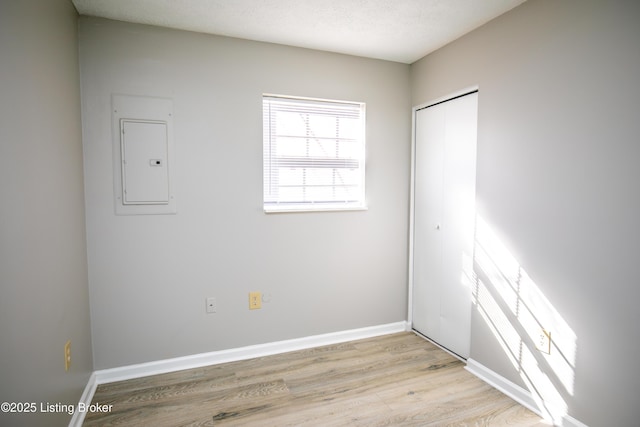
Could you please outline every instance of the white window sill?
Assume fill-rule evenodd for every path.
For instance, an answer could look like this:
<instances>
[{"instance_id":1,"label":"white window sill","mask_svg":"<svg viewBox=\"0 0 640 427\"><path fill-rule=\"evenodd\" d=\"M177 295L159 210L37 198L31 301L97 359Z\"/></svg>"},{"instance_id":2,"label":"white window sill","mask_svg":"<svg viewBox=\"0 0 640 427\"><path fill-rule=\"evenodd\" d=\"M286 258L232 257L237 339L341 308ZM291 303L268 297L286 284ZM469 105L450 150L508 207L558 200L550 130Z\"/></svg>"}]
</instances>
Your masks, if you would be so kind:
<instances>
[{"instance_id":1,"label":"white window sill","mask_svg":"<svg viewBox=\"0 0 640 427\"><path fill-rule=\"evenodd\" d=\"M302 206L298 207L294 206L288 206L286 207L264 207L264 213L269 214L279 213L314 212L329 212L352 211L367 211L369 207L365 206L355 206L347 207L349 206L337 207L322 207Z\"/></svg>"}]
</instances>

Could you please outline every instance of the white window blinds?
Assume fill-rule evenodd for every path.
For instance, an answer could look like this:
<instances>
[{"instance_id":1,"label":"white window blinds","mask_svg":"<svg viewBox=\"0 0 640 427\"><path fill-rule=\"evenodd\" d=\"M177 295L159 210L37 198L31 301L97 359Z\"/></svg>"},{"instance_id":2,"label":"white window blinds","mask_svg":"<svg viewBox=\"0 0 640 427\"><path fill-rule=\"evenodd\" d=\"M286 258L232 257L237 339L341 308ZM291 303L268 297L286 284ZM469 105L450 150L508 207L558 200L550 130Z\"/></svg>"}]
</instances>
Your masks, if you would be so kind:
<instances>
[{"instance_id":1,"label":"white window blinds","mask_svg":"<svg viewBox=\"0 0 640 427\"><path fill-rule=\"evenodd\" d=\"M365 120L365 104L358 103L272 96L263 96L263 145L264 211L273 211L360 209L365 208L364 178L365 174L364 160L365 148L364 134Z\"/></svg>"}]
</instances>

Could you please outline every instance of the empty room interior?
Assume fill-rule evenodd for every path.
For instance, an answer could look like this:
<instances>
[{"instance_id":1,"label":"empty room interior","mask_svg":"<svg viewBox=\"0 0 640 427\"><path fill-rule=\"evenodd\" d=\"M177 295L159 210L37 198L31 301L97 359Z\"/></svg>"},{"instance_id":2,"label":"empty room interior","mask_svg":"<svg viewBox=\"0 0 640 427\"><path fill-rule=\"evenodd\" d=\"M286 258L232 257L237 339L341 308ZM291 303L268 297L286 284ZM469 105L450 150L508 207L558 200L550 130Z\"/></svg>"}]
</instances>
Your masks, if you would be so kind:
<instances>
[{"instance_id":1,"label":"empty room interior","mask_svg":"<svg viewBox=\"0 0 640 427\"><path fill-rule=\"evenodd\" d=\"M0 195L0 425L13 426L106 425L119 407L99 397L116 384L140 384L163 373L174 379L181 370L250 366L257 382L272 384L274 408L256 405L248 416L218 405L233 400L218 388L202 406L203 420L164 421L164 425L309 425L518 425L498 414L463 423L455 412L468 391L462 387L441 391L449 397L430 406L427 378L393 402L385 400L405 376L391 355L411 364L417 376L451 365L483 386L483 396L501 395L532 412L542 425L634 427L640 422L640 372L633 364L640 351L639 275L640 243L640 3L632 0L336 1L0 0ZM322 387L323 418L300 420L286 410L289 401L304 387ZM342 357L347 373L357 403L336 397ZM287 382L295 367L303 374L325 363L332 370L315 374L315 384ZM161 402L148 411L170 411ZM371 418L354 411L364 405Z\"/></svg>"}]
</instances>

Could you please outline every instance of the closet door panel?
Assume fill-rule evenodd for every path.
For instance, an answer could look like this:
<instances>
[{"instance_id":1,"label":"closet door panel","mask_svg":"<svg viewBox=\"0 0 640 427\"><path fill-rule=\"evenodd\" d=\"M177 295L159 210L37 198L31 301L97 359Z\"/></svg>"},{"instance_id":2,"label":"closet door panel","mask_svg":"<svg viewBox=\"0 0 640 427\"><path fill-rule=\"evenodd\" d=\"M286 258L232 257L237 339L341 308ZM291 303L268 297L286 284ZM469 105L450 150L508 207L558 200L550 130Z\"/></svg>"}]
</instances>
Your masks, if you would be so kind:
<instances>
[{"instance_id":1,"label":"closet door panel","mask_svg":"<svg viewBox=\"0 0 640 427\"><path fill-rule=\"evenodd\" d=\"M475 176L477 121L477 92L417 111L415 119L414 187L413 314L413 328L464 358L469 356L471 302L471 276L475 219Z\"/></svg>"},{"instance_id":2,"label":"closet door panel","mask_svg":"<svg viewBox=\"0 0 640 427\"><path fill-rule=\"evenodd\" d=\"M442 245L441 232L441 211L443 188L444 144L427 142L444 141L446 129L444 125L445 108L433 108L418 111L416 120L415 175L416 182L414 199L416 216L414 227L414 283L419 283L414 288L414 324L416 329L429 336L438 336L440 288L437 284L441 282Z\"/></svg>"},{"instance_id":3,"label":"closet door panel","mask_svg":"<svg viewBox=\"0 0 640 427\"><path fill-rule=\"evenodd\" d=\"M442 209L443 222L442 265L441 319L440 332L446 342L445 346L463 357L468 357L470 339L471 285L470 280L472 268L475 218L475 181L477 118L477 94L472 94L446 103L446 127L443 187L444 195Z\"/></svg>"}]
</instances>

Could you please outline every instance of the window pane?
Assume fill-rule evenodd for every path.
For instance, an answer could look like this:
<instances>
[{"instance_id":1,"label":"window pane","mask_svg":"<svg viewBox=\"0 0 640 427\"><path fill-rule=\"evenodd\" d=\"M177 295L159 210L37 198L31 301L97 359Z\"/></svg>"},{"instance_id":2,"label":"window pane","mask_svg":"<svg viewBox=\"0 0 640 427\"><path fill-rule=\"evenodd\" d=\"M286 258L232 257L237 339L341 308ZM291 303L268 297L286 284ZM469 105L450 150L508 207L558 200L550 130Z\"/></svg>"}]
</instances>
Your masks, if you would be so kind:
<instances>
[{"instance_id":1,"label":"window pane","mask_svg":"<svg viewBox=\"0 0 640 427\"><path fill-rule=\"evenodd\" d=\"M281 157L291 157L293 156L298 157L307 155L307 140L302 138L293 138L277 137L275 141L275 150L274 155Z\"/></svg>"},{"instance_id":2,"label":"window pane","mask_svg":"<svg viewBox=\"0 0 640 427\"><path fill-rule=\"evenodd\" d=\"M309 156L316 157L326 157L324 158L333 157L337 157L337 153L338 141L334 140L320 139L311 139L309 145Z\"/></svg>"},{"instance_id":3,"label":"window pane","mask_svg":"<svg viewBox=\"0 0 640 427\"><path fill-rule=\"evenodd\" d=\"M333 181L333 170L326 168L310 168L306 170L306 182L303 184L310 186L331 185L335 185ZM322 198L317 200L323 200Z\"/></svg>"},{"instance_id":4,"label":"window pane","mask_svg":"<svg viewBox=\"0 0 640 427\"><path fill-rule=\"evenodd\" d=\"M351 139L358 139L362 131L361 121L353 118L339 118L340 135L344 138Z\"/></svg>"},{"instance_id":5,"label":"window pane","mask_svg":"<svg viewBox=\"0 0 640 427\"><path fill-rule=\"evenodd\" d=\"M362 156L362 148L357 140L348 140L346 141L341 141L339 148L339 158L360 159Z\"/></svg>"},{"instance_id":6,"label":"window pane","mask_svg":"<svg viewBox=\"0 0 640 427\"><path fill-rule=\"evenodd\" d=\"M277 125L275 131L278 135L301 136L306 135L306 127L303 119L301 118L299 113L289 112L276 112L274 123Z\"/></svg>"},{"instance_id":7,"label":"window pane","mask_svg":"<svg viewBox=\"0 0 640 427\"><path fill-rule=\"evenodd\" d=\"M310 115L307 120L307 128L310 136L325 138L330 137L335 137L337 132L336 129L336 118L331 116Z\"/></svg>"},{"instance_id":8,"label":"window pane","mask_svg":"<svg viewBox=\"0 0 640 427\"><path fill-rule=\"evenodd\" d=\"M304 187L281 187L279 194L279 202L301 202L305 201L304 198Z\"/></svg>"}]
</instances>

